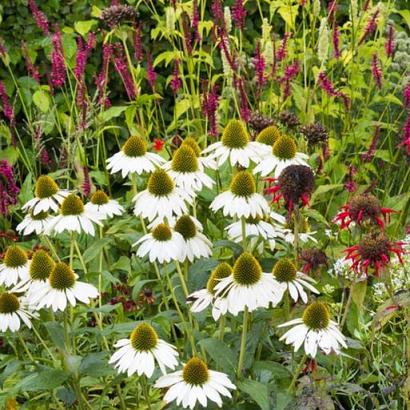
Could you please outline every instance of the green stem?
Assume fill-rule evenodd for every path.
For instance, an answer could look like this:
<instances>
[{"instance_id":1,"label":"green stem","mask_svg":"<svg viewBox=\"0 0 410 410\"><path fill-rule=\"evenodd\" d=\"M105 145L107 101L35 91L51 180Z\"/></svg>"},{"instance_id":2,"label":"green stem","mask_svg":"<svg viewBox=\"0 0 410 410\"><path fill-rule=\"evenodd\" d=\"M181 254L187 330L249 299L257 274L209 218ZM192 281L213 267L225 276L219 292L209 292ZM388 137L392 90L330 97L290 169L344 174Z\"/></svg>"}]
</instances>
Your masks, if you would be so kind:
<instances>
[{"instance_id":1,"label":"green stem","mask_svg":"<svg viewBox=\"0 0 410 410\"><path fill-rule=\"evenodd\" d=\"M293 376L291 383L288 388L287 392L290 393L294 390L294 387L296 383L298 377L307 357L306 353L305 352Z\"/></svg>"},{"instance_id":2,"label":"green stem","mask_svg":"<svg viewBox=\"0 0 410 410\"><path fill-rule=\"evenodd\" d=\"M185 297L188 297L189 293L189 291L181 269L181 267L178 261L176 259L175 262L176 268L181 284L182 288L184 292Z\"/></svg>"},{"instance_id":3,"label":"green stem","mask_svg":"<svg viewBox=\"0 0 410 410\"><path fill-rule=\"evenodd\" d=\"M246 251L247 247L246 229L246 221L245 217L241 217L241 223L242 239L242 243L243 251Z\"/></svg>"},{"instance_id":4,"label":"green stem","mask_svg":"<svg viewBox=\"0 0 410 410\"><path fill-rule=\"evenodd\" d=\"M151 410L152 408L150 399L149 394L149 390L147 381L146 376L143 375L140 379L143 392L148 406L148 409Z\"/></svg>"},{"instance_id":5,"label":"green stem","mask_svg":"<svg viewBox=\"0 0 410 410\"><path fill-rule=\"evenodd\" d=\"M30 360L30 361L34 362L35 361L27 345L21 335L21 332L17 332L18 336L19 339L22 345Z\"/></svg>"},{"instance_id":6,"label":"green stem","mask_svg":"<svg viewBox=\"0 0 410 410\"><path fill-rule=\"evenodd\" d=\"M74 246L76 250L78 256L82 267L85 274L87 274L87 269L83 258L80 250L79 247L78 243L75 236L74 235L73 241L74 239Z\"/></svg>"},{"instance_id":7,"label":"green stem","mask_svg":"<svg viewBox=\"0 0 410 410\"><path fill-rule=\"evenodd\" d=\"M246 349L247 330L248 324L248 317L249 315L247 306L245 306L243 314L243 325L241 338L240 351L238 363L237 374L237 378L241 378L242 369L243 369L244 360Z\"/></svg>"},{"instance_id":8,"label":"green stem","mask_svg":"<svg viewBox=\"0 0 410 410\"><path fill-rule=\"evenodd\" d=\"M355 284L355 281L353 281L349 289L349 293L345 308L343 316L340 323L340 330L342 331L344 326L347 319L347 316L352 302L353 288Z\"/></svg>"},{"instance_id":9,"label":"green stem","mask_svg":"<svg viewBox=\"0 0 410 410\"><path fill-rule=\"evenodd\" d=\"M36 328L34 324L33 324L32 328L35 334L39 340L40 342L44 347L53 361L57 360L51 351L48 347L43 339Z\"/></svg>"},{"instance_id":10,"label":"green stem","mask_svg":"<svg viewBox=\"0 0 410 410\"><path fill-rule=\"evenodd\" d=\"M219 328L219 340L222 341L223 341L224 337L225 325L225 315L223 315L220 317Z\"/></svg>"},{"instance_id":11,"label":"green stem","mask_svg":"<svg viewBox=\"0 0 410 410\"><path fill-rule=\"evenodd\" d=\"M41 235L41 236L45 241L50 249L54 257L60 262L60 258L54 246L50 240L47 236L48 235Z\"/></svg>"}]
</instances>

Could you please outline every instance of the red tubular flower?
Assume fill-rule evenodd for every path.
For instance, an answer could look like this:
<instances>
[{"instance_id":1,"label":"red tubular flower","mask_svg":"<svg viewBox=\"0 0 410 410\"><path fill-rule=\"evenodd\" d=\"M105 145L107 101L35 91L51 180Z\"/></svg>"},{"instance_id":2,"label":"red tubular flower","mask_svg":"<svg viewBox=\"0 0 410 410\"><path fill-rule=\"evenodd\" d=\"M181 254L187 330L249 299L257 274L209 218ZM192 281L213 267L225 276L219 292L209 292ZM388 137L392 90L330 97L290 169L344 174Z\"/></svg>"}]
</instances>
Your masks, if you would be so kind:
<instances>
[{"instance_id":1,"label":"red tubular flower","mask_svg":"<svg viewBox=\"0 0 410 410\"><path fill-rule=\"evenodd\" d=\"M396 210L381 207L379 200L374 196L370 194L358 194L353 197L350 202L342 207L342 211L338 213L334 220L335 223L340 223L341 229L349 227L352 222L360 225L366 222L377 224L382 229L384 229L385 222L390 222L390 214L398 212Z\"/></svg>"},{"instance_id":2,"label":"red tubular flower","mask_svg":"<svg viewBox=\"0 0 410 410\"><path fill-rule=\"evenodd\" d=\"M279 83L280 81L283 85L283 90L284 98L286 98L290 96L290 90L291 82L298 74L300 70L299 60L295 60L294 62L285 68L284 74L282 78L280 78Z\"/></svg>"},{"instance_id":3,"label":"red tubular flower","mask_svg":"<svg viewBox=\"0 0 410 410\"><path fill-rule=\"evenodd\" d=\"M209 134L212 136L217 136L218 134L217 128L216 117L219 102L218 87L215 83L212 87L208 92L206 88L208 83L204 83L204 90L202 96L201 107L203 115L207 117L209 124Z\"/></svg>"},{"instance_id":4,"label":"red tubular flower","mask_svg":"<svg viewBox=\"0 0 410 410\"><path fill-rule=\"evenodd\" d=\"M124 85L127 95L130 101L135 100L136 96L136 91L134 83L128 67L127 61L125 57L123 47L117 47L117 53L113 60L114 60L114 66L117 72L120 76Z\"/></svg>"},{"instance_id":5,"label":"red tubular flower","mask_svg":"<svg viewBox=\"0 0 410 410\"><path fill-rule=\"evenodd\" d=\"M344 104L347 109L350 105L350 101L348 96L342 92L337 90L336 89L329 78L327 77L326 73L322 71L322 72L319 73L317 82L320 88L321 88L330 96L338 97L342 98Z\"/></svg>"},{"instance_id":6,"label":"red tubular flower","mask_svg":"<svg viewBox=\"0 0 410 410\"><path fill-rule=\"evenodd\" d=\"M153 146L154 150L158 152L162 150L166 142L160 139L156 138L153 142Z\"/></svg>"},{"instance_id":7,"label":"red tubular flower","mask_svg":"<svg viewBox=\"0 0 410 410\"><path fill-rule=\"evenodd\" d=\"M364 274L367 276L369 272L369 268L373 268L375 277L380 275L380 274L390 262L392 254L396 255L402 265L403 261L401 257L405 252L404 247L404 242L397 242L389 241L388 238L382 233L374 232L367 235L365 235L358 245L351 246L345 250L346 254L345 259L352 261L352 267L356 273Z\"/></svg>"},{"instance_id":8,"label":"red tubular flower","mask_svg":"<svg viewBox=\"0 0 410 410\"><path fill-rule=\"evenodd\" d=\"M99 105L104 105L105 108L109 107L111 104L108 98L105 94L106 87L108 82L108 75L109 63L113 52L113 48L112 44L107 43L103 45L103 60L102 67L100 73L96 76L95 81L98 92L99 101L98 99Z\"/></svg>"},{"instance_id":9,"label":"red tubular flower","mask_svg":"<svg viewBox=\"0 0 410 410\"><path fill-rule=\"evenodd\" d=\"M310 167L302 165L290 165L283 170L278 179L272 178L266 178L265 181L272 185L265 189L265 193L273 196L272 202L278 202L283 198L285 202L285 207L291 214L296 204L303 207L309 204L310 198L314 188L314 176Z\"/></svg>"}]
</instances>

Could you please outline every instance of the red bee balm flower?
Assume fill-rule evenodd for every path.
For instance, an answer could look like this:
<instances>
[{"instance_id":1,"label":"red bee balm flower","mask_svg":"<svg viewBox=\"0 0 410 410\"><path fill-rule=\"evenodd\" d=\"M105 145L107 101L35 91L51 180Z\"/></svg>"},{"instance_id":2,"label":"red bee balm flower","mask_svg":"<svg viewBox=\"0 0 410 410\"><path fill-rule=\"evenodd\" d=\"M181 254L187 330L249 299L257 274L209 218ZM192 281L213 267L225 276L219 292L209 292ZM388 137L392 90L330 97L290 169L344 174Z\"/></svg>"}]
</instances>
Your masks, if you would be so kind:
<instances>
[{"instance_id":1,"label":"red bee balm flower","mask_svg":"<svg viewBox=\"0 0 410 410\"><path fill-rule=\"evenodd\" d=\"M156 152L157 151L161 151L163 148L166 142L160 139L156 138L153 142L154 145L153 146Z\"/></svg>"},{"instance_id":2,"label":"red bee balm flower","mask_svg":"<svg viewBox=\"0 0 410 410\"><path fill-rule=\"evenodd\" d=\"M384 229L384 223L390 219L390 214L398 212L388 208L381 207L379 200L374 196L370 194L361 194L353 196L353 197L348 204L344 205L341 212L335 217L334 222L339 223L342 229L348 227L353 222L359 225L365 222L376 223L380 228Z\"/></svg>"},{"instance_id":3,"label":"red bee balm flower","mask_svg":"<svg viewBox=\"0 0 410 410\"><path fill-rule=\"evenodd\" d=\"M366 275L367 277L369 268L373 268L375 276L379 276L381 271L387 266L390 261L392 253L396 254L401 264L403 263L401 256L405 253L404 247L404 242L395 242L389 241L387 237L382 233L378 233L374 232L364 236L358 245L351 246L344 251L347 253L345 260L352 260L352 267L355 271Z\"/></svg>"}]
</instances>

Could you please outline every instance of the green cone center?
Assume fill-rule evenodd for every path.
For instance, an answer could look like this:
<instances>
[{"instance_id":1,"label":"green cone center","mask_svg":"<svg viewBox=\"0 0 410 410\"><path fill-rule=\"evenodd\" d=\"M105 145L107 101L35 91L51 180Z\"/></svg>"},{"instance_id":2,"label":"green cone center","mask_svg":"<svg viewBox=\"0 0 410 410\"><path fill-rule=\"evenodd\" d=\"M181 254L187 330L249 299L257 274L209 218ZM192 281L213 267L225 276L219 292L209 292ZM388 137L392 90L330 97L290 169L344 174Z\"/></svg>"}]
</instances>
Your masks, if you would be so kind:
<instances>
[{"instance_id":1,"label":"green cone center","mask_svg":"<svg viewBox=\"0 0 410 410\"><path fill-rule=\"evenodd\" d=\"M296 154L296 150L297 150L296 144L293 138L288 136L282 136L274 143L272 147L272 151L275 156L280 159L287 160L294 158Z\"/></svg>"},{"instance_id":2,"label":"green cone center","mask_svg":"<svg viewBox=\"0 0 410 410\"><path fill-rule=\"evenodd\" d=\"M152 232L152 237L158 241L164 242L170 240L172 236L172 234L171 230L168 225L162 223L158 225L157 225Z\"/></svg>"},{"instance_id":3,"label":"green cone center","mask_svg":"<svg viewBox=\"0 0 410 410\"><path fill-rule=\"evenodd\" d=\"M184 238L184 239L188 240L194 237L195 237L197 231L196 228L195 224L191 217L187 215L182 215L177 221L175 225L175 231L176 231L181 234Z\"/></svg>"},{"instance_id":4,"label":"green cone center","mask_svg":"<svg viewBox=\"0 0 410 410\"><path fill-rule=\"evenodd\" d=\"M77 195L72 193L67 196L64 200L61 205L61 214L65 216L72 215L79 215L83 213L84 209L84 205L82 201Z\"/></svg>"},{"instance_id":5,"label":"green cone center","mask_svg":"<svg viewBox=\"0 0 410 410\"><path fill-rule=\"evenodd\" d=\"M151 174L148 181L148 190L152 195L159 196L165 196L169 194L173 191L174 187L174 183L169 175L162 169L158 169Z\"/></svg>"},{"instance_id":6,"label":"green cone center","mask_svg":"<svg viewBox=\"0 0 410 410\"><path fill-rule=\"evenodd\" d=\"M45 280L49 277L55 266L55 263L46 251L41 249L36 251L33 255L30 266L30 277L34 280Z\"/></svg>"},{"instance_id":7,"label":"green cone center","mask_svg":"<svg viewBox=\"0 0 410 410\"><path fill-rule=\"evenodd\" d=\"M256 192L256 186L254 178L248 171L239 171L233 178L230 187L231 192L237 196L248 197Z\"/></svg>"},{"instance_id":8,"label":"green cone center","mask_svg":"<svg viewBox=\"0 0 410 410\"><path fill-rule=\"evenodd\" d=\"M52 288L59 290L64 290L72 287L75 283L75 275L71 268L66 264L62 262L58 262L55 266L49 277L49 282Z\"/></svg>"},{"instance_id":9,"label":"green cone center","mask_svg":"<svg viewBox=\"0 0 410 410\"><path fill-rule=\"evenodd\" d=\"M183 374L182 374L184 381L188 384L198 386L202 385L207 382L209 377L209 373L208 368L205 362L200 359L196 357L193 357L186 363L183 369Z\"/></svg>"},{"instance_id":10,"label":"green cone center","mask_svg":"<svg viewBox=\"0 0 410 410\"><path fill-rule=\"evenodd\" d=\"M249 137L246 129L242 121L238 120L230 120L224 129L221 141L223 145L229 148L242 148L246 146L249 141Z\"/></svg>"},{"instance_id":11,"label":"green cone center","mask_svg":"<svg viewBox=\"0 0 410 410\"><path fill-rule=\"evenodd\" d=\"M36 197L40 198L41 199L50 197L54 195L59 191L59 187L56 183L51 177L45 175L41 175L38 179L36 183L35 193Z\"/></svg>"},{"instance_id":12,"label":"green cone center","mask_svg":"<svg viewBox=\"0 0 410 410\"><path fill-rule=\"evenodd\" d=\"M285 258L278 260L273 269L273 273L275 277L278 282L288 282L293 281L296 277L296 275L297 271L295 266L289 259Z\"/></svg>"},{"instance_id":13,"label":"green cone center","mask_svg":"<svg viewBox=\"0 0 410 410\"><path fill-rule=\"evenodd\" d=\"M197 157L199 157L201 153L201 150L198 143L197 142L193 137L188 137L182 142L182 146L186 145L190 147L194 152Z\"/></svg>"},{"instance_id":14,"label":"green cone center","mask_svg":"<svg viewBox=\"0 0 410 410\"><path fill-rule=\"evenodd\" d=\"M156 347L158 341L158 337L155 331L152 326L146 323L141 323L131 332L130 338L131 344L135 350L140 351L148 351Z\"/></svg>"},{"instance_id":15,"label":"green cone center","mask_svg":"<svg viewBox=\"0 0 410 410\"><path fill-rule=\"evenodd\" d=\"M256 141L262 143L266 145L273 146L274 143L281 137L281 133L277 127L273 125L272 125L263 129L258 135L256 139Z\"/></svg>"},{"instance_id":16,"label":"green cone center","mask_svg":"<svg viewBox=\"0 0 410 410\"><path fill-rule=\"evenodd\" d=\"M99 190L98 190L92 195L91 199L91 203L95 205L103 205L108 203L109 202L109 198L103 191Z\"/></svg>"},{"instance_id":17,"label":"green cone center","mask_svg":"<svg viewBox=\"0 0 410 410\"><path fill-rule=\"evenodd\" d=\"M260 279L262 275L262 269L259 263L253 255L247 252L243 252L236 261L233 267L233 277L235 282L243 286L252 285L257 283Z\"/></svg>"},{"instance_id":18,"label":"green cone center","mask_svg":"<svg viewBox=\"0 0 410 410\"><path fill-rule=\"evenodd\" d=\"M327 328L328 324L329 326L330 317L328 309L324 303L320 302L314 302L308 306L305 310L302 318L305 325L310 329L318 330Z\"/></svg>"},{"instance_id":19,"label":"green cone center","mask_svg":"<svg viewBox=\"0 0 410 410\"><path fill-rule=\"evenodd\" d=\"M138 136L132 136L127 139L127 140L123 146L122 149L126 156L131 157L137 157L145 155L147 151L147 145L146 141L142 138Z\"/></svg>"},{"instance_id":20,"label":"green cone center","mask_svg":"<svg viewBox=\"0 0 410 410\"><path fill-rule=\"evenodd\" d=\"M177 149L173 156L172 163L172 169L177 172L184 173L190 173L198 171L198 160L196 155L193 149L187 145L181 145L181 147Z\"/></svg>"},{"instance_id":21,"label":"green cone center","mask_svg":"<svg viewBox=\"0 0 410 410\"><path fill-rule=\"evenodd\" d=\"M214 294L214 289L218 282L222 279L231 275L232 273L232 268L228 263L224 262L222 262L214 269L207 283L207 289L209 293Z\"/></svg>"},{"instance_id":22,"label":"green cone center","mask_svg":"<svg viewBox=\"0 0 410 410\"><path fill-rule=\"evenodd\" d=\"M23 266L27 263L27 255L25 251L19 246L15 245L11 245L13 246L9 246L5 254L4 259L4 263L7 267L11 268L15 268Z\"/></svg>"},{"instance_id":23,"label":"green cone center","mask_svg":"<svg viewBox=\"0 0 410 410\"><path fill-rule=\"evenodd\" d=\"M15 312L19 309L20 305L18 298L14 295L15 294L5 292L0 295L0 313L3 314L11 313Z\"/></svg>"}]
</instances>

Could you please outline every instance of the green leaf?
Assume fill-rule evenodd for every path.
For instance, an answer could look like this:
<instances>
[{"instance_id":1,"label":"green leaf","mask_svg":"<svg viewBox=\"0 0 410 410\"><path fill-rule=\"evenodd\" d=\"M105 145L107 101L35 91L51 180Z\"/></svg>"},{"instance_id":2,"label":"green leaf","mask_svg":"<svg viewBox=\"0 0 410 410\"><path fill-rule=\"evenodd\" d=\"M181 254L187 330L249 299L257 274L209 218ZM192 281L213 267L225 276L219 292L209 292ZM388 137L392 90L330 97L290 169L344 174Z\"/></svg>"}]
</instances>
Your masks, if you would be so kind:
<instances>
[{"instance_id":1,"label":"green leaf","mask_svg":"<svg viewBox=\"0 0 410 410\"><path fill-rule=\"evenodd\" d=\"M96 20L88 20L84 21L79 21L74 23L74 27L77 32L83 36L88 33L91 29L97 22Z\"/></svg>"},{"instance_id":2,"label":"green leaf","mask_svg":"<svg viewBox=\"0 0 410 410\"><path fill-rule=\"evenodd\" d=\"M323 195L323 194L336 189L341 189L343 186L343 184L327 184L323 185L320 185L315 191L312 196L311 201L313 204L317 198L318 199L327 200L328 198L324 196ZM322 198L319 197L323 196L322 197Z\"/></svg>"},{"instance_id":3,"label":"green leaf","mask_svg":"<svg viewBox=\"0 0 410 410\"><path fill-rule=\"evenodd\" d=\"M104 352L99 352L95 353L91 353L84 357L81 363L79 370L81 375L95 377L102 377L107 376L113 374L113 368L108 365L107 354Z\"/></svg>"},{"instance_id":4,"label":"green leaf","mask_svg":"<svg viewBox=\"0 0 410 410\"><path fill-rule=\"evenodd\" d=\"M216 366L225 371L229 370L233 372L235 371L236 363L236 358L233 350L228 347L225 343L216 339L210 338L200 340L199 344L202 345L213 360L215 362Z\"/></svg>"},{"instance_id":5,"label":"green leaf","mask_svg":"<svg viewBox=\"0 0 410 410\"><path fill-rule=\"evenodd\" d=\"M253 369L256 371L260 371L265 370L269 371L272 375L273 378L278 379L290 378L293 376L292 375L287 368L279 363L271 361L258 361L254 363Z\"/></svg>"},{"instance_id":6,"label":"green leaf","mask_svg":"<svg viewBox=\"0 0 410 410\"><path fill-rule=\"evenodd\" d=\"M115 106L109 108L105 111L99 114L98 116L98 120L102 122L106 122L112 119L120 116L127 108L126 106Z\"/></svg>"},{"instance_id":7,"label":"green leaf","mask_svg":"<svg viewBox=\"0 0 410 410\"><path fill-rule=\"evenodd\" d=\"M374 330L378 330L380 329L395 316L401 313L403 314L405 308L410 306L410 291L399 293L394 295L394 301L390 298L383 304L379 307L373 319L372 325Z\"/></svg>"},{"instance_id":8,"label":"green leaf","mask_svg":"<svg viewBox=\"0 0 410 410\"><path fill-rule=\"evenodd\" d=\"M51 339L55 346L61 349L65 349L64 332L63 326L60 323L54 322L47 322L44 324L49 334Z\"/></svg>"},{"instance_id":9,"label":"green leaf","mask_svg":"<svg viewBox=\"0 0 410 410\"><path fill-rule=\"evenodd\" d=\"M270 410L271 408L269 401L268 389L267 385L259 382L255 380L246 379L238 383L238 388L242 391L248 394L258 405L262 410Z\"/></svg>"},{"instance_id":10,"label":"green leaf","mask_svg":"<svg viewBox=\"0 0 410 410\"><path fill-rule=\"evenodd\" d=\"M175 105L175 113L176 119L177 119L185 113L191 106L191 101L188 99L184 99L177 101Z\"/></svg>"},{"instance_id":11,"label":"green leaf","mask_svg":"<svg viewBox=\"0 0 410 410\"><path fill-rule=\"evenodd\" d=\"M50 106L50 99L49 94L45 91L40 89L36 91L33 95L33 101L36 106L44 113L48 111Z\"/></svg>"},{"instance_id":12,"label":"green leaf","mask_svg":"<svg viewBox=\"0 0 410 410\"><path fill-rule=\"evenodd\" d=\"M356 282L354 285L351 291L352 291L352 298L354 302L358 308L361 308L363 304L365 298L367 286L367 280L362 280L364 281Z\"/></svg>"},{"instance_id":13,"label":"green leaf","mask_svg":"<svg viewBox=\"0 0 410 410\"><path fill-rule=\"evenodd\" d=\"M68 376L64 371L56 369L48 369L38 373L34 373L25 378L18 384L18 388L23 391L35 391L52 390L58 387L67 380Z\"/></svg>"},{"instance_id":14,"label":"green leaf","mask_svg":"<svg viewBox=\"0 0 410 410\"><path fill-rule=\"evenodd\" d=\"M64 56L66 60L70 60L76 53L77 47L76 42L71 34L63 34L62 39L63 48L64 52Z\"/></svg>"},{"instance_id":15,"label":"green leaf","mask_svg":"<svg viewBox=\"0 0 410 410\"><path fill-rule=\"evenodd\" d=\"M102 253L102 249L112 241L112 238L103 238L93 242L91 246L85 250L83 254L83 258L85 263L92 261L101 251Z\"/></svg>"},{"instance_id":16,"label":"green leaf","mask_svg":"<svg viewBox=\"0 0 410 410\"><path fill-rule=\"evenodd\" d=\"M12 146L7 147L7 148L0 150L0 160L6 159L11 165L14 165L19 157L19 151L15 148Z\"/></svg>"}]
</instances>

